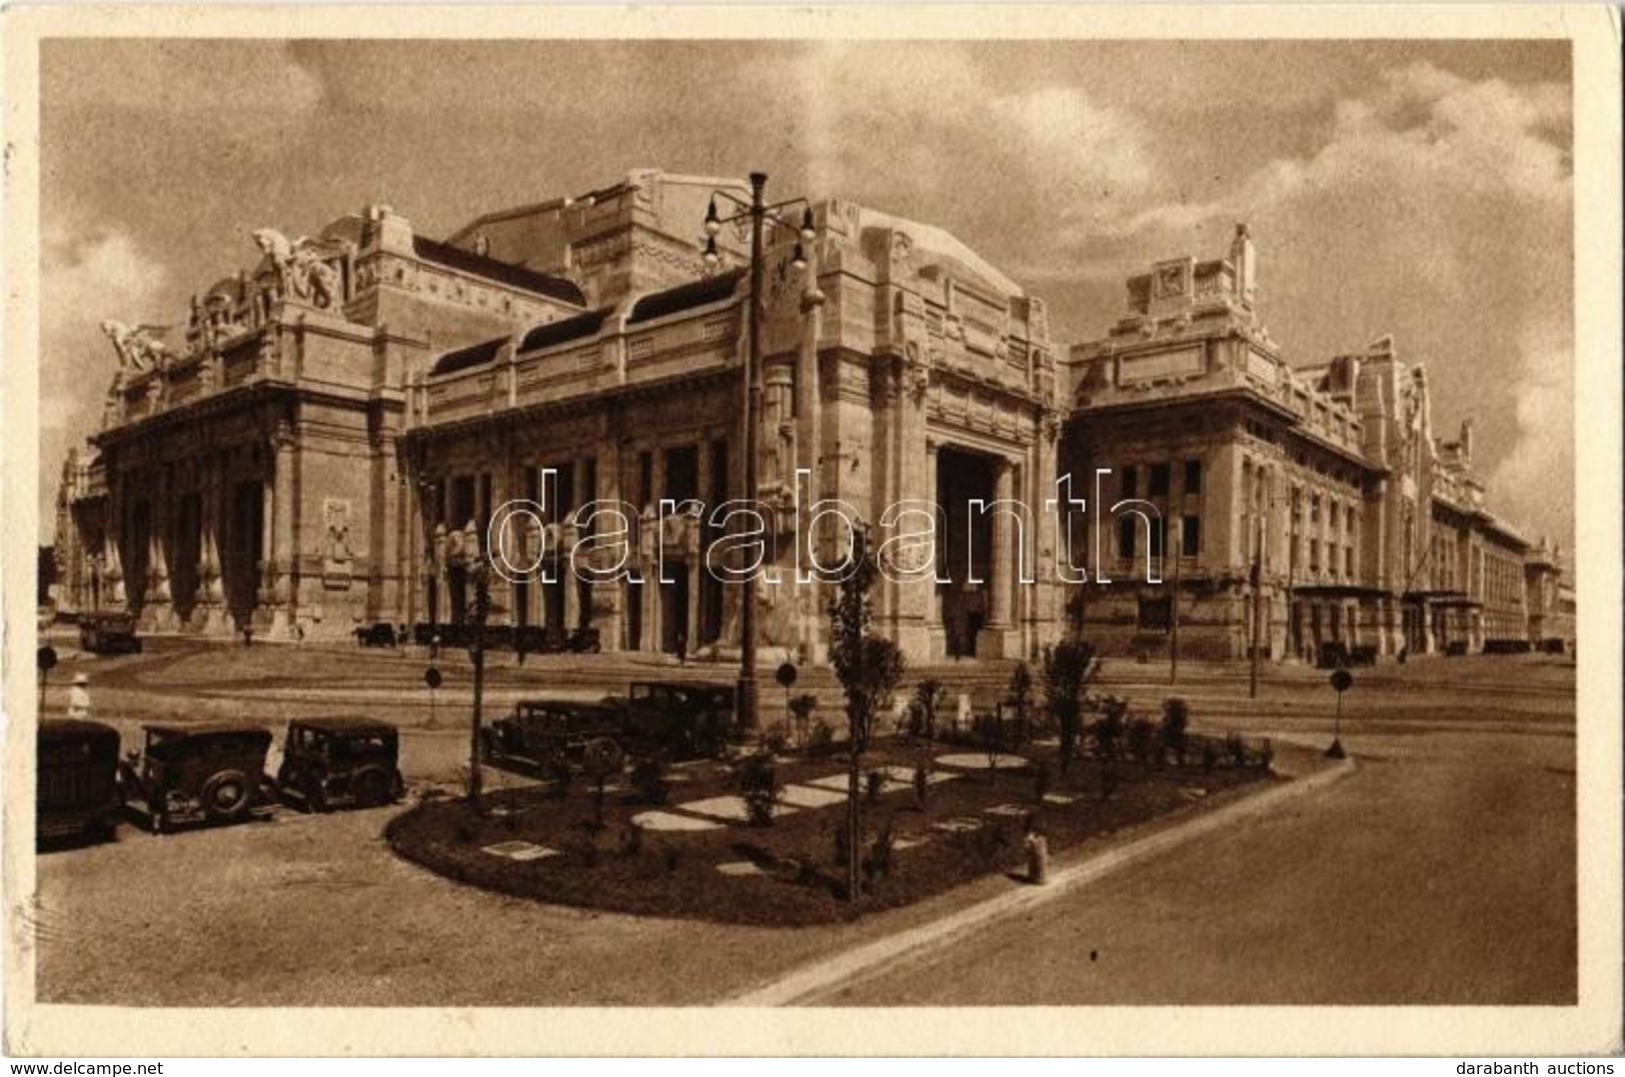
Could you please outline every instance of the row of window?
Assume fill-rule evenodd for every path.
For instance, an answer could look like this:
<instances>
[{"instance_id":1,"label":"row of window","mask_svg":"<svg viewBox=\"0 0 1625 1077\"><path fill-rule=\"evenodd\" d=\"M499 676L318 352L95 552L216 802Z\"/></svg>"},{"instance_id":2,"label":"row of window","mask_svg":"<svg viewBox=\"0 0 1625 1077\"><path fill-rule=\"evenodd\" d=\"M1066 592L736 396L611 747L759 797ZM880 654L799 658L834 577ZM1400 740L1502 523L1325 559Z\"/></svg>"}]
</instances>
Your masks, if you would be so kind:
<instances>
[{"instance_id":1,"label":"row of window","mask_svg":"<svg viewBox=\"0 0 1625 1077\"><path fill-rule=\"evenodd\" d=\"M1170 463L1160 462L1146 466L1147 478L1145 498L1167 497L1170 492L1170 482L1174 467ZM1136 465L1123 465L1118 470L1118 486L1120 499L1130 499L1140 497L1138 479L1140 467ZM1202 460L1189 458L1182 463L1183 475L1182 493L1187 495L1200 493L1202 489Z\"/></svg>"}]
</instances>

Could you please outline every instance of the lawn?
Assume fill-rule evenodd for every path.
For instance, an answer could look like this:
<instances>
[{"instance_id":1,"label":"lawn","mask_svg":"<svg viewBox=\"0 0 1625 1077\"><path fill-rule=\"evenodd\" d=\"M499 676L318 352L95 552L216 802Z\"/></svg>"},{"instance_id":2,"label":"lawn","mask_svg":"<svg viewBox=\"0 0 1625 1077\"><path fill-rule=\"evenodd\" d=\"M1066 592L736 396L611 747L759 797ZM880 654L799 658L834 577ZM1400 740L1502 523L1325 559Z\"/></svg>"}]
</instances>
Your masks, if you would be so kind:
<instances>
[{"instance_id":1,"label":"lawn","mask_svg":"<svg viewBox=\"0 0 1625 1077\"><path fill-rule=\"evenodd\" d=\"M484 815L476 815L462 798L431 797L392 821L385 834L396 853L438 873L480 887L553 903L648 915L779 926L823 924L915 902L989 874L1024 877L1028 821L1056 853L1129 826L1201 807L1274 776L1257 756L1238 766L1222 752L1205 767L1200 746L1187 753L1187 765L1096 760L1083 753L1062 777L1054 745L1030 744L989 770L985 751L898 740L882 744L865 755L864 770L888 773L877 796L863 788L862 892L855 903L844 900L846 869L836 842L845 818L845 756L780 755L774 762L780 790L771 825L750 825L739 791L739 762L703 762L675 770L667 804L651 804L619 779L606 791L599 823L590 784L578 779L565 792L540 781L503 789L487 796ZM922 800L912 779L921 766L929 780Z\"/></svg>"}]
</instances>

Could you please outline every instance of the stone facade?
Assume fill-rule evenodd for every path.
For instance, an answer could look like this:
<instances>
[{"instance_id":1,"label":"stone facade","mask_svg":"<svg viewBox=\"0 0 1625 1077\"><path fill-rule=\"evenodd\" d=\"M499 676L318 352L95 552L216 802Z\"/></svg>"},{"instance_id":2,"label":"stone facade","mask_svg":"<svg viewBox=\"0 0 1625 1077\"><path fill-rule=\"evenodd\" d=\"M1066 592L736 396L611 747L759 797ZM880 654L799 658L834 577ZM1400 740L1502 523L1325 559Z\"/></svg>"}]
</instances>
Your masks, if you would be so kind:
<instances>
[{"instance_id":1,"label":"stone facade","mask_svg":"<svg viewBox=\"0 0 1625 1077\"><path fill-rule=\"evenodd\" d=\"M708 269L695 240L714 192L746 196L740 181L639 170L596 192L486 214L438 243L386 207L371 207L298 241L266 228L253 233L259 260L194 297L184 335L104 322L118 361L99 432L65 463L57 533L66 609L129 608L148 630L338 639L377 621L434 628L464 618L474 562L499 552L511 569L492 587L492 624L560 631L595 628L603 648L663 651L737 648L742 589L718 578L754 552L718 507L743 498L759 510L767 581L757 589L759 644L769 654L824 655L828 583L805 578L843 561L857 523L890 571L874 593L875 623L917 661L956 655L1035 658L1071 616L1108 653L1159 652L1179 628L1185 653L1219 658L1312 656L1329 641L1394 655L1567 636L1555 563L1490 514L1472 467L1471 424L1449 443L1434 437L1424 368L1400 360L1388 338L1315 367L1291 366L1258 318L1258 256L1244 228L1221 260L1164 260L1128 282L1128 313L1100 340L1076 347L1059 370L1043 304L944 230L834 198L807 206L814 239L799 244L800 205L767 230L762 271L758 488L744 485L749 232L729 225L717 236L722 264ZM1058 477L1093 509L1068 514ZM614 508L590 520L577 514L590 501Z\"/></svg>"},{"instance_id":2,"label":"stone facade","mask_svg":"<svg viewBox=\"0 0 1625 1077\"><path fill-rule=\"evenodd\" d=\"M100 604L136 609L147 628L333 638L373 621L433 624L461 616L469 600L468 567L488 550L491 516L516 498L549 503L548 512L502 532L517 558L566 550L605 524L575 520L572 510L593 499L628 503L631 582L498 581L491 600L494 624L597 628L604 647L658 650L737 647L738 591L702 570L728 529L712 519L662 510L662 501L718 503L745 495L741 446L748 286L742 267L749 236L730 228L720 236L724 265L707 275L694 242L712 190L745 191L739 182L641 171L592 194L487 215L438 244L381 207L336 223L312 241L256 232L263 260L195 301L184 345L123 327L104 427L92 440L104 480L95 498L70 493L68 515L106 517ZM884 583L875 596L877 623L916 660L952 652L1028 657L1056 633L1054 581L1018 586L1020 567L1044 562L1055 544L1053 520L972 509L973 502L1040 501L1053 478L1059 421L1055 363L1044 306L946 232L833 198L811 206L816 232L805 271L791 266L793 231L769 228L761 337L762 412L757 500L768 508L768 547L779 584L759 587L761 644L818 658L824 647L826 586L794 584L797 566L838 564L850 536L828 515L808 531L795 525L823 500L838 502L877 539L918 526L887 516L896 502L947 502L947 518L962 525L910 579Z\"/></svg>"},{"instance_id":3,"label":"stone facade","mask_svg":"<svg viewBox=\"0 0 1625 1077\"><path fill-rule=\"evenodd\" d=\"M1246 657L1256 644L1266 656L1313 657L1328 643L1371 648L1376 655L1481 649L1527 638L1530 628L1523 568L1531 545L1485 507L1483 486L1472 470L1471 422L1452 443L1434 437L1425 368L1400 360L1389 337L1318 366L1290 366L1263 326L1257 307L1257 254L1243 226L1224 260L1167 260L1128 282L1128 312L1103 339L1073 348L1074 404L1062 459L1075 478L1088 475L1096 519L1074 519L1074 547L1094 572L1074 604L1089 637L1110 652L1165 652L1177 618L1185 652L1223 658ZM1157 510L1134 514L1131 499L1147 502Z\"/></svg>"}]
</instances>

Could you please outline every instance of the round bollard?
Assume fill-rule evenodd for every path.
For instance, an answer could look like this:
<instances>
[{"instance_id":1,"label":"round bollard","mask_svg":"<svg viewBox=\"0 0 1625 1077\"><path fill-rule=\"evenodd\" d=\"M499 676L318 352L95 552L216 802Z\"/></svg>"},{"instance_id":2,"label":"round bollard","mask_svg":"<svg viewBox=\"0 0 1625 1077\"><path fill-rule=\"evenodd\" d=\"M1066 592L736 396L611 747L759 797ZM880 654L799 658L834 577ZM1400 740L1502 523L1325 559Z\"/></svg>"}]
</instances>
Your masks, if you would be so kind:
<instances>
[{"instance_id":1,"label":"round bollard","mask_svg":"<svg viewBox=\"0 0 1625 1077\"><path fill-rule=\"evenodd\" d=\"M1036 833L1029 833L1025 839L1028 868L1028 881L1035 885L1043 885L1047 883L1049 860L1047 841L1043 836Z\"/></svg>"}]
</instances>

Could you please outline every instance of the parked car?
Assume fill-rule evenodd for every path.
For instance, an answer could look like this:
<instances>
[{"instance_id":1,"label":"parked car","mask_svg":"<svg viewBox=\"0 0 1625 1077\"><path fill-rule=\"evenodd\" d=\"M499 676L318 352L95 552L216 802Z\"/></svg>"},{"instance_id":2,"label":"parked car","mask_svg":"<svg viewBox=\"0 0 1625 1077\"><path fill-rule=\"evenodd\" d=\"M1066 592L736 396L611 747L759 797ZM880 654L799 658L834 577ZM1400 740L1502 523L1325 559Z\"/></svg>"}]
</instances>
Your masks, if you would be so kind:
<instances>
[{"instance_id":1,"label":"parked car","mask_svg":"<svg viewBox=\"0 0 1625 1077\"><path fill-rule=\"evenodd\" d=\"M622 705L624 712L624 748L665 751L676 758L698 758L719 754L735 726L736 704L734 686L695 682L633 682Z\"/></svg>"},{"instance_id":2,"label":"parked car","mask_svg":"<svg viewBox=\"0 0 1625 1077\"><path fill-rule=\"evenodd\" d=\"M269 815L275 808L274 792L264 772L266 755L273 737L267 729L245 722L220 721L188 725L150 724L143 727L147 739L143 751L132 751L119 769L126 804L145 810L153 833L160 833L180 822L225 823Z\"/></svg>"},{"instance_id":3,"label":"parked car","mask_svg":"<svg viewBox=\"0 0 1625 1077\"><path fill-rule=\"evenodd\" d=\"M46 840L82 836L111 838L123 803L118 782L120 739L117 730L102 723L78 719L42 719L37 734L36 839Z\"/></svg>"},{"instance_id":4,"label":"parked car","mask_svg":"<svg viewBox=\"0 0 1625 1077\"><path fill-rule=\"evenodd\" d=\"M398 643L396 628L388 622L377 622L371 625L362 625L353 630L359 645L366 647L395 648Z\"/></svg>"},{"instance_id":5,"label":"parked car","mask_svg":"<svg viewBox=\"0 0 1625 1077\"><path fill-rule=\"evenodd\" d=\"M513 713L482 729L485 759L494 765L554 778L567 777L579 763L588 742L604 736L619 741L624 729L624 717L621 709L611 704L548 700L523 700L516 703Z\"/></svg>"},{"instance_id":6,"label":"parked car","mask_svg":"<svg viewBox=\"0 0 1625 1077\"><path fill-rule=\"evenodd\" d=\"M80 619L80 642L82 651L98 654L141 653L142 643L136 632L136 617L127 613L84 614Z\"/></svg>"},{"instance_id":7,"label":"parked car","mask_svg":"<svg viewBox=\"0 0 1625 1077\"><path fill-rule=\"evenodd\" d=\"M321 812L335 806L374 807L395 801L405 792L399 765L399 737L397 728L384 722L362 717L336 717L294 720L289 725L275 782L280 793L298 797L309 811Z\"/></svg>"}]
</instances>

